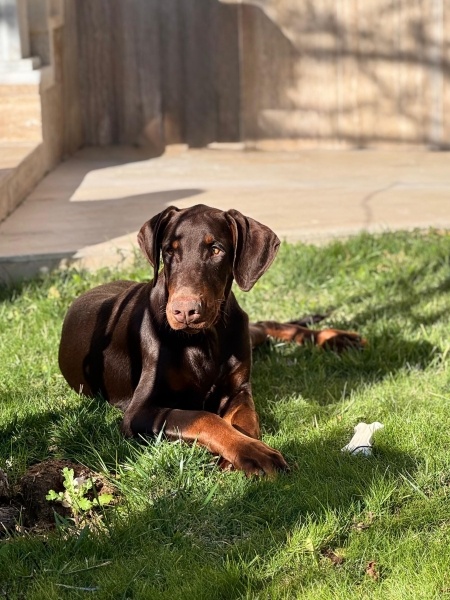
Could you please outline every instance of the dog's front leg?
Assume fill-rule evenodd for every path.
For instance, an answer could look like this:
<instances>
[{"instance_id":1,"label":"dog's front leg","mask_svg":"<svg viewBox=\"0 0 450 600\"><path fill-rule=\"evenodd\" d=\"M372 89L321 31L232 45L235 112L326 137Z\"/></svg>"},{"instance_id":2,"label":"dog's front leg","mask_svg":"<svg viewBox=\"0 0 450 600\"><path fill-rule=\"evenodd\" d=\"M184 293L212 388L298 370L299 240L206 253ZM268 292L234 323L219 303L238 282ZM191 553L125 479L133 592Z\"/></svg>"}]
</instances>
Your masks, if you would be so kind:
<instances>
[{"instance_id":1,"label":"dog's front leg","mask_svg":"<svg viewBox=\"0 0 450 600\"><path fill-rule=\"evenodd\" d=\"M245 338L245 343L239 348L235 349L235 354L228 360L228 370L221 381L217 391L221 395L221 400L217 413L228 423L238 431L249 437L256 439L260 438L259 418L256 412L252 394L250 379L251 367L251 351L248 343L249 339ZM235 357L237 353L241 358Z\"/></svg>"},{"instance_id":2,"label":"dog's front leg","mask_svg":"<svg viewBox=\"0 0 450 600\"><path fill-rule=\"evenodd\" d=\"M251 438L260 439L260 432L259 419L255 409L254 402L251 393L250 384L247 384L246 389L240 390L232 397L224 399L222 405L223 407L219 414L225 422L229 423L232 427L241 433ZM233 466L231 462L222 457L219 463L220 467L225 470L231 470Z\"/></svg>"},{"instance_id":3,"label":"dog's front leg","mask_svg":"<svg viewBox=\"0 0 450 600\"><path fill-rule=\"evenodd\" d=\"M124 415L124 432L131 431L133 435L151 433L156 435L162 430L168 439L181 439L191 443L195 442L205 447L214 454L221 456L236 469L244 471L248 475L273 474L288 468L284 459L280 453L259 440L253 439L241 433L217 415L206 411L202 411L175 409L144 405L134 414Z\"/></svg>"},{"instance_id":4,"label":"dog's front leg","mask_svg":"<svg viewBox=\"0 0 450 600\"><path fill-rule=\"evenodd\" d=\"M279 452L257 439L259 432L258 422L251 396L249 384L244 384L224 410L227 420L214 413L202 410L186 410L158 406L158 397L152 397L153 378L150 370L141 379L129 404L125 411L122 426L123 433L128 436L151 434L158 435L162 430L168 439L181 439L191 443L195 442L205 447L214 454L221 456L238 470L242 470L247 474L271 474L288 468L284 459ZM241 432L235 425L236 424L246 432Z\"/></svg>"},{"instance_id":5,"label":"dog's front leg","mask_svg":"<svg viewBox=\"0 0 450 600\"><path fill-rule=\"evenodd\" d=\"M249 380L250 372L250 360L235 364L229 375L224 386L224 395L218 411L219 416L234 429L249 438L256 439L260 438L259 418L256 412ZM232 468L232 461L227 460L224 455L220 463L221 468L226 469Z\"/></svg>"},{"instance_id":6,"label":"dog's front leg","mask_svg":"<svg viewBox=\"0 0 450 600\"><path fill-rule=\"evenodd\" d=\"M247 436L256 439L260 439L260 434L259 419L255 409L254 401L252 396L250 383L247 383L240 389L222 403L223 409L218 413L224 420L237 430Z\"/></svg>"}]
</instances>

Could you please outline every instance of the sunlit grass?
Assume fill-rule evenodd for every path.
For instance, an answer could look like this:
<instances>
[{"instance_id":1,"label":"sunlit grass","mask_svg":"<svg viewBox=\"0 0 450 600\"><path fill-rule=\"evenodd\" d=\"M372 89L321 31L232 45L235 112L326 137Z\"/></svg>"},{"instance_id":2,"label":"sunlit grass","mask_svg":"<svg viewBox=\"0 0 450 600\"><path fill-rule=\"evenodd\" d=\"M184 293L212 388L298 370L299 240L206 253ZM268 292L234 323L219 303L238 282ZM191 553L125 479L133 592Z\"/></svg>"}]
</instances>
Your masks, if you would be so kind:
<instances>
[{"instance_id":1,"label":"sunlit grass","mask_svg":"<svg viewBox=\"0 0 450 600\"><path fill-rule=\"evenodd\" d=\"M120 503L106 512L104 533L53 534L0 539L0 594L8 598L200 598L404 599L434 599L450 596L450 461L449 457L450 343L450 237L437 232L366 235L322 247L284 244L272 268L248 295L236 290L240 302L252 319L293 319L310 313L332 311L325 324L359 331L368 339L368 349L340 354L276 343L254 353L253 387L265 441L281 450L293 469L275 480L248 480L240 473L219 472L212 457L204 449L161 440L146 445L122 439L118 430L119 412L98 400L84 399L69 390L57 368L57 349L63 316L72 299L83 291L111 278L146 279L151 271L142 261L126 272L89 274L68 270L0 292L0 462L13 484L29 465L49 457L71 458L114 476L121 495ZM377 433L372 457L349 456L341 452L359 421L381 421L385 428Z\"/></svg>"}]
</instances>

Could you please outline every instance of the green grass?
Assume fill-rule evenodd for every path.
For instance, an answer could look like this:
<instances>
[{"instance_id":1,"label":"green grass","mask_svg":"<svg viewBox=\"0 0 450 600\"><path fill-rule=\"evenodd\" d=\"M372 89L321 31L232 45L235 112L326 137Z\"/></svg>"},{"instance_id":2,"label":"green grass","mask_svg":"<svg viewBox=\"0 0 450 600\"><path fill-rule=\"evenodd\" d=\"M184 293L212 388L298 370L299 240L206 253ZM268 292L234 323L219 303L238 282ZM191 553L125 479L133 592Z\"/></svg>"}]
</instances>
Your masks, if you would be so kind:
<instances>
[{"instance_id":1,"label":"green grass","mask_svg":"<svg viewBox=\"0 0 450 600\"><path fill-rule=\"evenodd\" d=\"M338 355L313 348L275 344L254 353L253 387L265 441L282 451L293 470L273 480L246 479L241 473L221 473L206 450L161 440L147 445L123 440L118 431L119 413L100 401L81 398L68 389L58 370L56 357L62 318L71 300L82 291L113 277L145 279L150 271L143 263L124 273L102 272L94 275L68 270L0 292L0 465L14 482L32 463L51 457L75 459L97 470L119 474L120 504L105 511L105 530L99 534L87 530L71 534L61 529L48 536L17 536L0 540L0 596L11 599L105 598L282 599L434 599L450 597L450 367L450 236L442 232L365 235L323 247L284 244L273 267L249 294L235 292L252 319L283 319L334 309L325 324L360 331L369 341L368 349ZM358 422L379 420L386 426L377 433L373 457L350 456L340 453ZM338 565L327 557L331 551L344 560ZM378 578L365 573L373 560Z\"/></svg>"}]
</instances>

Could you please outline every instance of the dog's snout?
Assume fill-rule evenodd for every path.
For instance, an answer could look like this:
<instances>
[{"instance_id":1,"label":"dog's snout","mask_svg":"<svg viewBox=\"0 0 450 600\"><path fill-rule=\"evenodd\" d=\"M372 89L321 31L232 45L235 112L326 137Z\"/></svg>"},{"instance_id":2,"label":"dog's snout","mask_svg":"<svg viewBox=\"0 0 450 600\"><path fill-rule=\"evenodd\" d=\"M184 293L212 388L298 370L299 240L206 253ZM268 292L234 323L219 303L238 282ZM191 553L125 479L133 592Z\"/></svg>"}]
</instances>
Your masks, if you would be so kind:
<instances>
[{"instance_id":1,"label":"dog's snout","mask_svg":"<svg viewBox=\"0 0 450 600\"><path fill-rule=\"evenodd\" d=\"M179 298L173 300L171 308L173 316L177 322L189 325L190 324L201 320L203 315L203 306L201 300L194 298Z\"/></svg>"}]
</instances>

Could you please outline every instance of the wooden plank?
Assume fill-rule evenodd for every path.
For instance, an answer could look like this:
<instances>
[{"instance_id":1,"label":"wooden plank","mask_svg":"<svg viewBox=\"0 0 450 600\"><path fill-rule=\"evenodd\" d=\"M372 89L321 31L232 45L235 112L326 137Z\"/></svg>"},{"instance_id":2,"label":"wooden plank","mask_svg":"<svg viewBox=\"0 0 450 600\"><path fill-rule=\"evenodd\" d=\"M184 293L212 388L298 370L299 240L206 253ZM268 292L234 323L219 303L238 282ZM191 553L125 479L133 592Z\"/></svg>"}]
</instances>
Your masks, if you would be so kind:
<instances>
[{"instance_id":1,"label":"wooden plank","mask_svg":"<svg viewBox=\"0 0 450 600\"><path fill-rule=\"evenodd\" d=\"M94 2L78 0L78 41L80 52L80 91L86 143L104 145L117 143L128 144L149 145L155 148L157 152L162 151L163 143L162 131L159 32L159 0L98 0Z\"/></svg>"},{"instance_id":2,"label":"wooden plank","mask_svg":"<svg viewBox=\"0 0 450 600\"><path fill-rule=\"evenodd\" d=\"M181 14L184 25L183 49L185 76L185 140L190 147L202 147L216 140L217 106L214 77L214 63L211 55L217 26L217 5L209 0L197 0L193 2L183 2Z\"/></svg>"},{"instance_id":3,"label":"wooden plank","mask_svg":"<svg viewBox=\"0 0 450 600\"><path fill-rule=\"evenodd\" d=\"M122 28L123 42L120 55L116 55L116 64L122 62L122 69L121 78L116 81L116 92L122 100L121 125L118 142L128 144L149 145L157 151L163 151L162 130L160 64L159 21L158 0L129 0L120 4L121 13L120 18ZM121 27L117 22L116 27Z\"/></svg>"},{"instance_id":4,"label":"wooden plank","mask_svg":"<svg viewBox=\"0 0 450 600\"><path fill-rule=\"evenodd\" d=\"M115 3L110 0L77 0L79 59L80 96L82 109L85 143L95 145L106 145L115 143L118 139L118 123L117 100L114 85L114 73L115 67L113 37L111 33L114 23L113 19Z\"/></svg>"},{"instance_id":5,"label":"wooden plank","mask_svg":"<svg viewBox=\"0 0 450 600\"><path fill-rule=\"evenodd\" d=\"M62 30L62 66L61 71L62 83L62 103L64 124L62 128L63 140L63 155L69 155L76 151L83 143L83 130L80 100L80 87L78 66L79 56L79 51L77 31L76 0L64 0L64 24Z\"/></svg>"},{"instance_id":6,"label":"wooden plank","mask_svg":"<svg viewBox=\"0 0 450 600\"><path fill-rule=\"evenodd\" d=\"M184 107L186 99L185 92L186 87L183 54L183 24L180 4L184 0L164 0L159 6L161 70L161 99L164 136L166 144L181 143L185 138L185 115Z\"/></svg>"},{"instance_id":7,"label":"wooden plank","mask_svg":"<svg viewBox=\"0 0 450 600\"><path fill-rule=\"evenodd\" d=\"M338 0L337 9L339 21L337 32L336 54L337 66L336 72L337 82L337 140L339 144L352 147L358 147L362 144L359 105L359 49L358 26L358 0Z\"/></svg>"},{"instance_id":8,"label":"wooden plank","mask_svg":"<svg viewBox=\"0 0 450 600\"><path fill-rule=\"evenodd\" d=\"M264 10L256 5L242 5L241 29L241 78L242 134L245 139L252 140L275 137L283 137L283 125L279 122L289 118L289 111L297 106L290 95L296 80L295 66L299 51L272 17Z\"/></svg>"},{"instance_id":9,"label":"wooden plank","mask_svg":"<svg viewBox=\"0 0 450 600\"><path fill-rule=\"evenodd\" d=\"M443 96L443 119L442 148L449 150L450 148L450 5L448 2L444 2L443 21L443 34L442 57L443 88L442 92Z\"/></svg>"},{"instance_id":10,"label":"wooden plank","mask_svg":"<svg viewBox=\"0 0 450 600\"><path fill-rule=\"evenodd\" d=\"M214 61L213 66L215 93L217 99L216 114L216 140L220 142L231 142L240 140L240 75L239 52L239 4L224 4L218 3L217 8L216 31L213 40L212 56Z\"/></svg>"},{"instance_id":11,"label":"wooden plank","mask_svg":"<svg viewBox=\"0 0 450 600\"><path fill-rule=\"evenodd\" d=\"M444 0L431 0L429 8L429 50L428 54L429 60L430 109L429 132L429 142L432 147L437 149L442 146L444 139L444 116L443 112L444 106L443 102L444 84L443 66L444 56L443 46L444 40Z\"/></svg>"}]
</instances>

